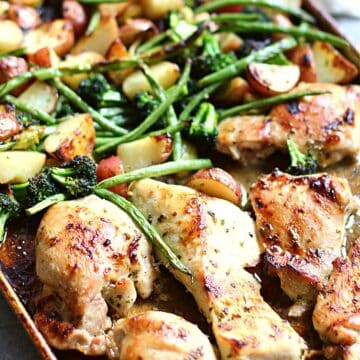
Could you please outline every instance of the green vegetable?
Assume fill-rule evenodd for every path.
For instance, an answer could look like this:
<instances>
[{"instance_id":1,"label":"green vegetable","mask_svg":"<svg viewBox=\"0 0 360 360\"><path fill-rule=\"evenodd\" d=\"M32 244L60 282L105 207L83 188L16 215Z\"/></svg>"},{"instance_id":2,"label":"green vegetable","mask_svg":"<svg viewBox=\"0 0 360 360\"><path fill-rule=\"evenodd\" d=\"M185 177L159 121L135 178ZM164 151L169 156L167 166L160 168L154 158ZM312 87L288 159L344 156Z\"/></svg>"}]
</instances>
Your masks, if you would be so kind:
<instances>
[{"instance_id":1,"label":"green vegetable","mask_svg":"<svg viewBox=\"0 0 360 360\"><path fill-rule=\"evenodd\" d=\"M288 139L287 142L288 149L291 160L291 164L286 171L291 174L296 175L304 175L316 173L318 165L316 157L312 154L309 149L306 154L301 153L297 144L290 139Z\"/></svg>"},{"instance_id":2,"label":"green vegetable","mask_svg":"<svg viewBox=\"0 0 360 360\"><path fill-rule=\"evenodd\" d=\"M215 72L202 78L198 83L199 87L204 87L220 81L222 81L233 77L239 74L251 63L255 61L257 62L261 62L265 61L274 57L284 50L289 50L297 45L296 39L290 37L281 40L268 46L264 48L254 52L244 58L238 60L233 64L228 66L221 70Z\"/></svg>"},{"instance_id":3,"label":"green vegetable","mask_svg":"<svg viewBox=\"0 0 360 360\"><path fill-rule=\"evenodd\" d=\"M225 110L219 111L220 120L228 117L249 111L270 106L298 99L305 96L309 96L322 95L328 92L318 91L314 91L306 91L295 93L282 94L267 98L239 105Z\"/></svg>"},{"instance_id":4,"label":"green vegetable","mask_svg":"<svg viewBox=\"0 0 360 360\"><path fill-rule=\"evenodd\" d=\"M190 271L180 260L174 253L170 247L166 244L154 227L150 224L142 213L138 210L136 206L124 198L110 191L103 189L95 189L95 194L115 204L125 211L137 224L145 234L154 247L156 249L161 253L164 258L168 261L171 266L185 274L191 275Z\"/></svg>"},{"instance_id":5,"label":"green vegetable","mask_svg":"<svg viewBox=\"0 0 360 360\"><path fill-rule=\"evenodd\" d=\"M57 203L66 200L66 196L64 194L60 193L51 196L33 206L34 207L27 208L25 211L28 216L31 216L36 214Z\"/></svg>"},{"instance_id":6,"label":"green vegetable","mask_svg":"<svg viewBox=\"0 0 360 360\"><path fill-rule=\"evenodd\" d=\"M220 14L212 15L210 16L210 20L218 23L233 21L254 21L259 19L261 15L254 13L222 13L224 14Z\"/></svg>"},{"instance_id":7,"label":"green vegetable","mask_svg":"<svg viewBox=\"0 0 360 360\"><path fill-rule=\"evenodd\" d=\"M299 9L285 5L282 1L274 0L217 0L208 2L194 9L196 14L204 12L211 12L220 8L225 7L231 5L252 5L266 7L278 10L282 12L288 13L294 16L309 22L313 22L314 20L312 16L301 9Z\"/></svg>"},{"instance_id":8,"label":"green vegetable","mask_svg":"<svg viewBox=\"0 0 360 360\"><path fill-rule=\"evenodd\" d=\"M96 28L99 24L101 19L101 13L97 10L96 10L92 12L90 19L88 23L87 30L86 28L85 35L87 36L91 34Z\"/></svg>"},{"instance_id":9,"label":"green vegetable","mask_svg":"<svg viewBox=\"0 0 360 360\"><path fill-rule=\"evenodd\" d=\"M0 54L0 58L2 58L10 56L21 56L25 55L26 51L26 48L22 47L17 49L5 52L1 52Z\"/></svg>"},{"instance_id":10,"label":"green vegetable","mask_svg":"<svg viewBox=\"0 0 360 360\"><path fill-rule=\"evenodd\" d=\"M318 40L325 41L331 44L340 48L345 48L349 46L349 43L345 40L339 37L326 32L309 28L300 27L292 26L290 27L282 26L266 22L237 22L230 25L221 26L220 31L229 31L241 33L282 33L291 35L295 37L305 38L311 40Z\"/></svg>"},{"instance_id":11,"label":"green vegetable","mask_svg":"<svg viewBox=\"0 0 360 360\"><path fill-rule=\"evenodd\" d=\"M160 101L156 99L153 95L146 91L144 91L136 94L133 100L133 103L136 108L137 109L146 117L150 115L160 104Z\"/></svg>"},{"instance_id":12,"label":"green vegetable","mask_svg":"<svg viewBox=\"0 0 360 360\"><path fill-rule=\"evenodd\" d=\"M183 160L173 161L151 166L144 168L135 170L131 172L126 173L109 178L102 181L97 184L96 187L98 189L108 188L113 186L138 180L146 178L162 176L168 175L175 174L179 172L192 171L198 170L203 168L207 168L212 166L212 162L208 159L195 159L191 160Z\"/></svg>"},{"instance_id":13,"label":"green vegetable","mask_svg":"<svg viewBox=\"0 0 360 360\"><path fill-rule=\"evenodd\" d=\"M20 206L7 195L3 193L0 193L0 244L4 242L6 237L6 227L7 221L11 218L19 217L21 209Z\"/></svg>"}]
</instances>

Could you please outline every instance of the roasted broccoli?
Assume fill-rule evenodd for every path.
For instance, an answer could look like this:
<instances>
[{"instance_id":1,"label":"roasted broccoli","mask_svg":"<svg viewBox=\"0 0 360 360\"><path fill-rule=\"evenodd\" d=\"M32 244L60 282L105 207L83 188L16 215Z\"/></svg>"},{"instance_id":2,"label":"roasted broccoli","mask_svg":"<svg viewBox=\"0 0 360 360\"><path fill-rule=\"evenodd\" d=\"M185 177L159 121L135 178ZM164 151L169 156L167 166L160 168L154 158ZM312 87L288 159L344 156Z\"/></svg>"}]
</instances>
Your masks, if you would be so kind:
<instances>
[{"instance_id":1,"label":"roasted broccoli","mask_svg":"<svg viewBox=\"0 0 360 360\"><path fill-rule=\"evenodd\" d=\"M14 218L20 215L21 207L7 195L3 193L0 193L0 244L5 241L6 233L6 225L7 221L11 218Z\"/></svg>"},{"instance_id":2,"label":"roasted broccoli","mask_svg":"<svg viewBox=\"0 0 360 360\"><path fill-rule=\"evenodd\" d=\"M202 36L203 42L203 50L200 56L196 56L193 60L192 71L192 76L197 79L205 76L211 73L221 70L227 66L232 65L236 60L236 56L232 53L222 53L218 42L214 35L206 34Z\"/></svg>"},{"instance_id":3,"label":"roasted broccoli","mask_svg":"<svg viewBox=\"0 0 360 360\"><path fill-rule=\"evenodd\" d=\"M217 135L218 115L214 107L211 103L205 102L200 105L199 109L196 114L191 123L188 132L190 137L194 139L197 143L204 144L212 146L216 141Z\"/></svg>"},{"instance_id":4,"label":"roasted broccoli","mask_svg":"<svg viewBox=\"0 0 360 360\"><path fill-rule=\"evenodd\" d=\"M68 162L61 165L61 167L54 167L50 168L50 172L52 179L61 186L64 190L64 192L75 198L82 197L90 194L93 188L96 184L96 165L93 160L86 156L77 156L72 160Z\"/></svg>"},{"instance_id":5,"label":"roasted broccoli","mask_svg":"<svg viewBox=\"0 0 360 360\"><path fill-rule=\"evenodd\" d=\"M145 117L149 116L160 104L159 100L155 99L149 92L145 91L136 94L133 101L135 106L143 115Z\"/></svg>"},{"instance_id":6,"label":"roasted broccoli","mask_svg":"<svg viewBox=\"0 0 360 360\"><path fill-rule=\"evenodd\" d=\"M289 139L288 138L287 144L291 162L290 166L288 167L286 171L291 174L296 175L301 175L312 174L316 172L318 166L317 159L309 149L306 154L301 153L296 143Z\"/></svg>"},{"instance_id":7,"label":"roasted broccoli","mask_svg":"<svg viewBox=\"0 0 360 360\"><path fill-rule=\"evenodd\" d=\"M75 112L68 100L63 96L61 95L58 100L55 110L53 114L56 118L67 117L65 116L73 115Z\"/></svg>"},{"instance_id":8,"label":"roasted broccoli","mask_svg":"<svg viewBox=\"0 0 360 360\"><path fill-rule=\"evenodd\" d=\"M103 107L113 106L118 105L124 102L125 98L121 94L114 86L112 86L102 74L95 74L83 80L82 80L77 90L78 95L86 102L93 107L97 109Z\"/></svg>"},{"instance_id":9,"label":"roasted broccoli","mask_svg":"<svg viewBox=\"0 0 360 360\"><path fill-rule=\"evenodd\" d=\"M26 128L33 125L39 125L39 121L32 116L32 115L28 113L22 112L17 111L15 115L18 122L21 123L24 128Z\"/></svg>"}]
</instances>

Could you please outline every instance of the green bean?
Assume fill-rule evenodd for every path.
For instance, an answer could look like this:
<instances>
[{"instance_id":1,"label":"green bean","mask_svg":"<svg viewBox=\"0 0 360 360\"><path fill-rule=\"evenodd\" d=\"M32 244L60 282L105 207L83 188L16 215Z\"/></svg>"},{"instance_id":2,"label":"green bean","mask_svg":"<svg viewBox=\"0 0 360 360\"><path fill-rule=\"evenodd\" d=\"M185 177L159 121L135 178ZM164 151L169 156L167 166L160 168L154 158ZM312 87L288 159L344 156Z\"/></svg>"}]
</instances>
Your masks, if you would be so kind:
<instances>
[{"instance_id":1,"label":"green bean","mask_svg":"<svg viewBox=\"0 0 360 360\"><path fill-rule=\"evenodd\" d=\"M265 61L274 57L284 50L289 50L297 45L297 42L294 38L290 37L289 38L285 38L262 49L253 52L249 55L237 61L233 64L228 66L223 69L216 72L208 75L199 80L198 84L201 88L223 80L231 78L237 75L243 71L249 64L255 61Z\"/></svg>"},{"instance_id":2,"label":"green bean","mask_svg":"<svg viewBox=\"0 0 360 360\"><path fill-rule=\"evenodd\" d=\"M259 19L260 17L259 15L254 13L254 14L248 13L250 14L244 13L224 13L222 14L211 15L209 20L216 22L238 21L254 21Z\"/></svg>"},{"instance_id":3,"label":"green bean","mask_svg":"<svg viewBox=\"0 0 360 360\"><path fill-rule=\"evenodd\" d=\"M340 37L331 34L326 32L309 28L299 27L294 26L288 27L270 23L264 22L236 22L236 23L229 25L224 26L219 29L222 31L229 31L241 33L282 33L291 35L295 37L303 37L310 40L318 40L325 41L337 47L341 48L345 48L349 46L348 42Z\"/></svg>"},{"instance_id":4,"label":"green bean","mask_svg":"<svg viewBox=\"0 0 360 360\"><path fill-rule=\"evenodd\" d=\"M165 32L161 32L161 33L153 37L149 40L142 44L137 48L137 53L143 53L151 49L160 43L168 37L168 33L166 30Z\"/></svg>"},{"instance_id":5,"label":"green bean","mask_svg":"<svg viewBox=\"0 0 360 360\"><path fill-rule=\"evenodd\" d=\"M8 57L9 56L21 56L25 55L26 50L27 49L23 47L14 50L3 52L0 53L0 58Z\"/></svg>"},{"instance_id":6,"label":"green bean","mask_svg":"<svg viewBox=\"0 0 360 360\"><path fill-rule=\"evenodd\" d=\"M0 99L7 94L11 92L11 91L24 84L28 81L32 79L34 77L32 72L26 72L22 74L7 81L7 82L0 85Z\"/></svg>"},{"instance_id":7,"label":"green bean","mask_svg":"<svg viewBox=\"0 0 360 360\"><path fill-rule=\"evenodd\" d=\"M127 130L120 127L114 124L103 116L97 111L90 106L79 97L74 91L64 84L58 79L49 80L50 84L58 89L60 93L62 93L73 105L77 107L81 110L88 113L92 116L93 120L97 122L99 125L105 129L121 135L127 133Z\"/></svg>"},{"instance_id":8,"label":"green bean","mask_svg":"<svg viewBox=\"0 0 360 360\"><path fill-rule=\"evenodd\" d=\"M147 220L145 217L136 206L124 198L108 190L102 189L95 189L95 194L113 203L125 211L133 220L140 228L144 233L155 249L159 251L162 255L169 263L169 265L173 267L183 273L188 275L192 275L190 271L181 261L167 244L166 244L157 231Z\"/></svg>"},{"instance_id":9,"label":"green bean","mask_svg":"<svg viewBox=\"0 0 360 360\"><path fill-rule=\"evenodd\" d=\"M251 102L233 107L219 112L219 119L223 119L230 116L237 115L244 112L252 110L282 103L289 101L295 100L302 97L306 96L310 96L321 95L328 92L316 91L304 91L302 92L294 93L277 95L272 97Z\"/></svg>"},{"instance_id":10,"label":"green bean","mask_svg":"<svg viewBox=\"0 0 360 360\"><path fill-rule=\"evenodd\" d=\"M21 111L26 112L30 114L35 118L43 122L48 125L51 125L56 123L56 119L50 115L43 111L36 109L33 107L29 106L25 103L13 96L8 94L2 99L5 101L9 103L14 105L15 107Z\"/></svg>"},{"instance_id":11,"label":"green bean","mask_svg":"<svg viewBox=\"0 0 360 360\"><path fill-rule=\"evenodd\" d=\"M270 8L278 10L292 15L301 19L305 20L309 22L313 22L314 18L309 14L301 9L299 9L285 5L284 3L277 0L216 0L214 1L208 2L196 8L195 11L196 14L203 12L211 12L217 9L231 5L250 5L261 6Z\"/></svg>"}]
</instances>

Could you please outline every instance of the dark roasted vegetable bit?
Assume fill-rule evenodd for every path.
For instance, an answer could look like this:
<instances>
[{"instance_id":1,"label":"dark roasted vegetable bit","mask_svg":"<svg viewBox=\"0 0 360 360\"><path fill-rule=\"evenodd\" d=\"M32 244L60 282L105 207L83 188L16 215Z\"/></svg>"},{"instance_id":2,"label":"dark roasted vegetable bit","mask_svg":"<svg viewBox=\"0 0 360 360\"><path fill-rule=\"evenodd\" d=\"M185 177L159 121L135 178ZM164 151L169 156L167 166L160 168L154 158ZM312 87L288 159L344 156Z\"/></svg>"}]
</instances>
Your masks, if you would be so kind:
<instances>
[{"instance_id":1,"label":"dark roasted vegetable bit","mask_svg":"<svg viewBox=\"0 0 360 360\"><path fill-rule=\"evenodd\" d=\"M286 171L291 174L296 175L304 175L316 173L318 166L317 159L312 153L309 149L306 154L301 153L296 143L289 139L288 138L287 144L291 161L290 165Z\"/></svg>"},{"instance_id":2,"label":"dark roasted vegetable bit","mask_svg":"<svg viewBox=\"0 0 360 360\"><path fill-rule=\"evenodd\" d=\"M155 99L152 95L145 91L144 92L140 92L135 95L133 102L136 109L140 111L143 116L146 117L150 115L160 104L159 100Z\"/></svg>"},{"instance_id":3,"label":"dark roasted vegetable bit","mask_svg":"<svg viewBox=\"0 0 360 360\"><path fill-rule=\"evenodd\" d=\"M0 244L5 241L6 233L6 226L7 222L10 218L14 218L20 215L21 211L20 205L18 204L14 201L7 195L3 193L0 193Z\"/></svg>"}]
</instances>

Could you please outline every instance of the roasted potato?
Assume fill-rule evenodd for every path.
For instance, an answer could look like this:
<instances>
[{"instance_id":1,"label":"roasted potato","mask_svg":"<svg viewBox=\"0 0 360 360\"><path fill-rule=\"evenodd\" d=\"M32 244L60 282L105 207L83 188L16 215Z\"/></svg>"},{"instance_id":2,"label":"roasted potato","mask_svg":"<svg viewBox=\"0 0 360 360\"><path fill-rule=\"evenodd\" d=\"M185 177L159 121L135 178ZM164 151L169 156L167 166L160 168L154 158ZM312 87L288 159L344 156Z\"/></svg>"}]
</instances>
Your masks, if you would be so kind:
<instances>
[{"instance_id":1,"label":"roasted potato","mask_svg":"<svg viewBox=\"0 0 360 360\"><path fill-rule=\"evenodd\" d=\"M140 36L153 36L157 34L158 30L154 23L147 19L142 19L136 18L138 19L128 19L119 29L119 36L121 41L126 45L130 45Z\"/></svg>"},{"instance_id":2,"label":"roasted potato","mask_svg":"<svg viewBox=\"0 0 360 360\"><path fill-rule=\"evenodd\" d=\"M29 54L28 57L29 62L30 62L40 67L56 67L60 64L60 59L54 50L54 49L47 47L40 49L33 54Z\"/></svg>"},{"instance_id":3,"label":"roasted potato","mask_svg":"<svg viewBox=\"0 0 360 360\"><path fill-rule=\"evenodd\" d=\"M58 94L57 89L53 87L44 82L40 81L36 81L23 92L18 98L20 101L33 108L50 114L54 111L58 100Z\"/></svg>"},{"instance_id":4,"label":"roasted potato","mask_svg":"<svg viewBox=\"0 0 360 360\"><path fill-rule=\"evenodd\" d=\"M0 184L6 184L21 183L25 182L30 178L36 175L41 171L45 164L46 159L46 155L42 153L29 151L7 151L3 152L0 152Z\"/></svg>"},{"instance_id":5,"label":"roasted potato","mask_svg":"<svg viewBox=\"0 0 360 360\"><path fill-rule=\"evenodd\" d=\"M55 132L47 137L44 142L44 147L46 152L53 157L62 162L68 161L79 155L86 155L91 156L94 147L95 139L95 131L92 119L89 114L78 114L58 125Z\"/></svg>"},{"instance_id":6,"label":"roasted potato","mask_svg":"<svg viewBox=\"0 0 360 360\"><path fill-rule=\"evenodd\" d=\"M243 43L243 41L239 36L234 33L228 32L218 33L218 38L221 50L226 53L231 51L235 51L238 50Z\"/></svg>"},{"instance_id":7,"label":"roasted potato","mask_svg":"<svg viewBox=\"0 0 360 360\"><path fill-rule=\"evenodd\" d=\"M128 143L122 144L117 147L117 154L123 165L126 173L127 172L155 164L162 163L168 159L172 151L173 142L171 137L167 135L160 135L158 136L148 137Z\"/></svg>"},{"instance_id":8,"label":"roasted potato","mask_svg":"<svg viewBox=\"0 0 360 360\"><path fill-rule=\"evenodd\" d=\"M61 62L59 67L62 68L74 67L80 65L93 65L100 62L104 61L104 57L98 53L92 51L88 51L77 55L69 55L65 60ZM90 76L89 74L84 73L80 74L65 76L62 79L65 83L73 89L76 90L82 80Z\"/></svg>"},{"instance_id":9,"label":"roasted potato","mask_svg":"<svg viewBox=\"0 0 360 360\"><path fill-rule=\"evenodd\" d=\"M135 2L130 2L129 4L121 14L120 12L117 16L119 23L122 23L129 19L142 17L143 15L143 10L141 6Z\"/></svg>"},{"instance_id":10,"label":"roasted potato","mask_svg":"<svg viewBox=\"0 0 360 360\"><path fill-rule=\"evenodd\" d=\"M64 0L62 4L62 10L63 18L71 22L73 26L74 32L77 37L83 34L87 27L88 21L88 17L85 9L82 4L79 3L75 0Z\"/></svg>"},{"instance_id":11,"label":"roasted potato","mask_svg":"<svg viewBox=\"0 0 360 360\"><path fill-rule=\"evenodd\" d=\"M294 88L298 82L300 77L300 70L298 65L273 65L253 62L249 65L246 72L248 82L253 89L266 96L270 96L287 92Z\"/></svg>"},{"instance_id":12,"label":"roasted potato","mask_svg":"<svg viewBox=\"0 0 360 360\"><path fill-rule=\"evenodd\" d=\"M119 175L124 173L124 169L123 165L118 156L112 156L107 158L100 161L97 167L96 173L98 182L114 176ZM124 197L127 197L128 184L120 184L107 189Z\"/></svg>"},{"instance_id":13,"label":"roasted potato","mask_svg":"<svg viewBox=\"0 0 360 360\"><path fill-rule=\"evenodd\" d=\"M275 13L272 17L273 23L277 25L285 27L289 27L293 26L292 22L290 20L286 15L278 13ZM274 41L278 41L286 37L288 37L288 35L283 33L273 33L271 36Z\"/></svg>"},{"instance_id":14,"label":"roasted potato","mask_svg":"<svg viewBox=\"0 0 360 360\"><path fill-rule=\"evenodd\" d=\"M21 131L21 127L18 121L17 121L13 107L4 105L0 105L0 141L4 141L19 133Z\"/></svg>"},{"instance_id":15,"label":"roasted potato","mask_svg":"<svg viewBox=\"0 0 360 360\"><path fill-rule=\"evenodd\" d=\"M288 51L287 55L290 61L299 66L300 70L300 81L312 83L317 81L317 77L313 53L309 44L298 44L295 48Z\"/></svg>"},{"instance_id":16,"label":"roasted potato","mask_svg":"<svg viewBox=\"0 0 360 360\"><path fill-rule=\"evenodd\" d=\"M184 1L182 0L140 0L140 4L144 13L147 18L154 19L158 19L166 15L169 11L174 10L179 10L184 7Z\"/></svg>"},{"instance_id":17,"label":"roasted potato","mask_svg":"<svg viewBox=\"0 0 360 360\"><path fill-rule=\"evenodd\" d=\"M65 55L72 47L74 43L74 32L73 27L70 21L62 19L58 19L49 23L45 23L39 27L26 33L24 39L24 44L23 44L26 49L27 54L33 54L42 48L46 47L54 49L56 53L60 56Z\"/></svg>"},{"instance_id":18,"label":"roasted potato","mask_svg":"<svg viewBox=\"0 0 360 360\"><path fill-rule=\"evenodd\" d=\"M126 59L130 57L126 48L120 39L116 39L111 45L106 55L106 59L109 61L113 61L122 59ZM117 85L120 86L125 78L130 75L133 71L133 70L134 69L130 68L128 69L120 70L107 73L108 77Z\"/></svg>"},{"instance_id":19,"label":"roasted potato","mask_svg":"<svg viewBox=\"0 0 360 360\"><path fill-rule=\"evenodd\" d=\"M0 1L0 17L3 18L1 17L6 17L7 13L9 9L10 5L7 1Z\"/></svg>"},{"instance_id":20,"label":"roasted potato","mask_svg":"<svg viewBox=\"0 0 360 360\"><path fill-rule=\"evenodd\" d=\"M222 103L229 105L237 104L243 102L245 94L249 92L250 88L248 82L244 79L240 77L235 77L228 82L224 85L220 87L220 88L215 94L214 99Z\"/></svg>"},{"instance_id":21,"label":"roasted potato","mask_svg":"<svg viewBox=\"0 0 360 360\"><path fill-rule=\"evenodd\" d=\"M151 66L150 65L150 70L152 74L163 88L167 89L175 84L180 74L179 68L177 64L167 61L164 61ZM123 91L128 98L132 99L138 92L147 91L152 91L151 87L144 75L140 70L138 70L128 76L123 82L122 87Z\"/></svg>"},{"instance_id":22,"label":"roasted potato","mask_svg":"<svg viewBox=\"0 0 360 360\"><path fill-rule=\"evenodd\" d=\"M102 17L116 17L122 15L130 5L129 2L124 2L122 3L113 3L115 4L107 3L109 4L104 3L99 5L98 9Z\"/></svg>"},{"instance_id":23,"label":"roasted potato","mask_svg":"<svg viewBox=\"0 0 360 360\"><path fill-rule=\"evenodd\" d=\"M103 17L98 25L95 29L91 34L82 36L75 45L71 52L74 55L79 54L85 52L95 52L104 56L107 52L110 46L118 37L119 33L117 24L116 20L112 17Z\"/></svg>"},{"instance_id":24,"label":"roasted potato","mask_svg":"<svg viewBox=\"0 0 360 360\"><path fill-rule=\"evenodd\" d=\"M43 0L10 0L8 1L12 4L15 4L24 6L37 7L41 6L43 2Z\"/></svg>"},{"instance_id":25,"label":"roasted potato","mask_svg":"<svg viewBox=\"0 0 360 360\"><path fill-rule=\"evenodd\" d=\"M9 20L0 20L0 52L6 52L10 51L15 50L23 46L23 42L24 38L23 33L21 29L15 21Z\"/></svg>"},{"instance_id":26,"label":"roasted potato","mask_svg":"<svg viewBox=\"0 0 360 360\"><path fill-rule=\"evenodd\" d=\"M231 175L225 171L220 168L211 168L207 169L202 169L197 172L187 181L186 185L196 190L204 193L208 195L226 200L231 202L235 204L235 205L239 205L241 201L241 187Z\"/></svg>"},{"instance_id":27,"label":"roasted potato","mask_svg":"<svg viewBox=\"0 0 360 360\"><path fill-rule=\"evenodd\" d=\"M15 77L28 71L28 65L26 61L22 58L13 56L6 57L0 58L0 84L4 83ZM27 84L24 84L14 89L12 92L15 96L22 92L26 88Z\"/></svg>"},{"instance_id":28,"label":"roasted potato","mask_svg":"<svg viewBox=\"0 0 360 360\"><path fill-rule=\"evenodd\" d=\"M18 5L15 4L10 6L8 13L8 18L13 21L17 23L22 30L27 31L35 28L41 24L41 20L39 14L35 9L31 7Z\"/></svg>"},{"instance_id":29,"label":"roasted potato","mask_svg":"<svg viewBox=\"0 0 360 360\"><path fill-rule=\"evenodd\" d=\"M330 83L345 84L349 83L357 77L358 73L356 66L349 61L341 54L331 45L326 42L316 41L313 44L312 49L315 65L317 78L317 82L326 83Z\"/></svg>"}]
</instances>

